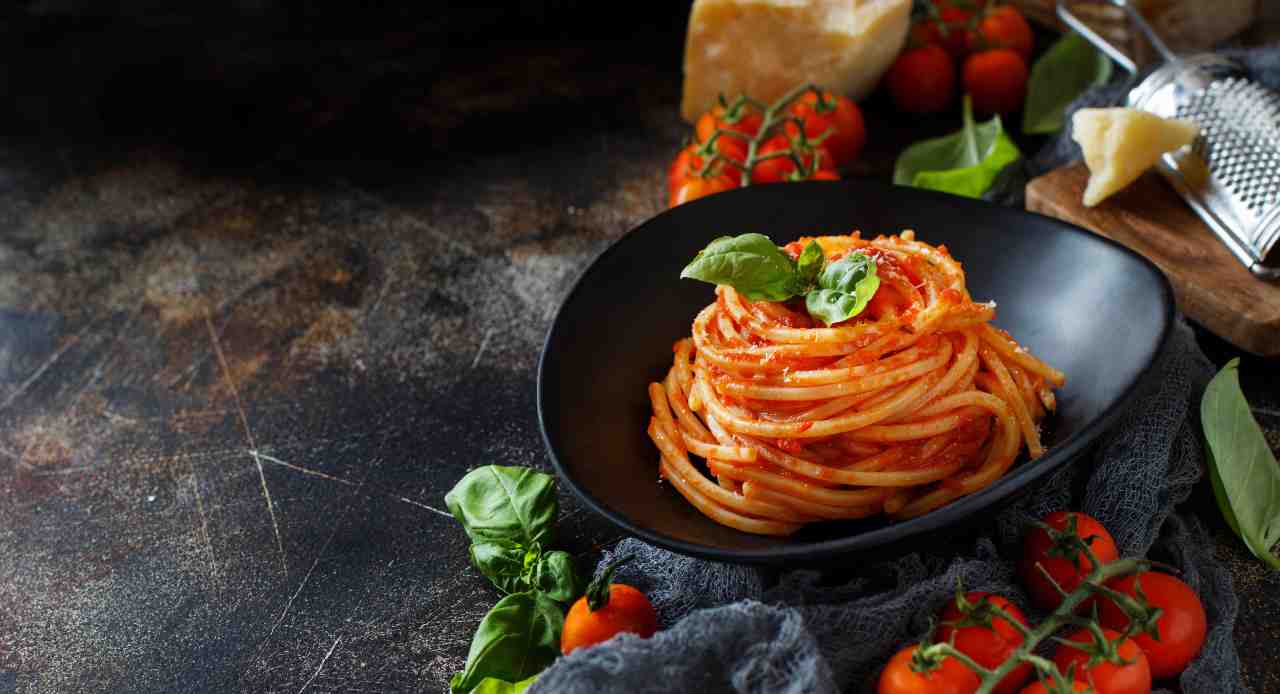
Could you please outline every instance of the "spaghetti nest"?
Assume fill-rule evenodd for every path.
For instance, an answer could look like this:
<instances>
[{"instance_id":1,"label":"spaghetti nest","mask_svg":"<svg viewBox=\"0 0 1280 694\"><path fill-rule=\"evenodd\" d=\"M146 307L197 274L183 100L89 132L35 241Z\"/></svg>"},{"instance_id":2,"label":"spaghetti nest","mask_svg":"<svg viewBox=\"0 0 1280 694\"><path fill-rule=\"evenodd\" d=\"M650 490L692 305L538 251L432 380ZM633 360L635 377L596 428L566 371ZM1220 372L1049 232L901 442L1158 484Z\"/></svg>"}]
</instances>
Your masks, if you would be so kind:
<instances>
[{"instance_id":1,"label":"spaghetti nest","mask_svg":"<svg viewBox=\"0 0 1280 694\"><path fill-rule=\"evenodd\" d=\"M786 536L809 522L867 517L881 513L897 519L915 517L989 485L1009 469L1024 446L1033 460L1044 453L1037 424L1056 406L1052 388L1063 386L1065 375L1032 356L1008 334L990 325L996 306L973 302L966 289L964 271L945 249L917 241L911 231L864 241L858 234L800 239L783 249L794 259L811 240L817 240L829 262L855 251L875 260L881 284L865 310L854 318L827 328L811 319L802 302L749 302L725 284L716 287L716 301L697 314L690 337L674 343L674 362L663 382L648 386L653 413L647 431L661 453L660 472L695 508L719 523L750 533ZM689 455L705 459L705 475Z\"/></svg>"}]
</instances>

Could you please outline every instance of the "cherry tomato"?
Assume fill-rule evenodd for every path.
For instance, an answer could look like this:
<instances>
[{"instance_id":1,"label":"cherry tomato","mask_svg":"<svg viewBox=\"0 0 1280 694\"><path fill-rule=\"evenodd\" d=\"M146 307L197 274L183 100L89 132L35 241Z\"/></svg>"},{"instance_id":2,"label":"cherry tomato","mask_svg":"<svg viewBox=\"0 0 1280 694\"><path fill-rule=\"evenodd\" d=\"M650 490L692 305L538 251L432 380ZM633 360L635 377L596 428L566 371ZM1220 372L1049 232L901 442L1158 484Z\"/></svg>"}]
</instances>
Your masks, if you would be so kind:
<instances>
[{"instance_id":1,"label":"cherry tomato","mask_svg":"<svg viewBox=\"0 0 1280 694\"><path fill-rule=\"evenodd\" d=\"M1140 586L1149 603L1163 611L1157 622L1159 641L1143 632L1131 637L1147 656L1153 678L1167 678L1179 675L1199 652L1205 639L1207 624L1206 615L1202 603L1191 587L1176 577L1161 573L1149 572L1112 579L1107 583L1108 587L1132 597L1136 595L1135 586ZM1099 620L1103 626L1120 631L1129 625L1128 616L1111 599L1099 599Z\"/></svg>"},{"instance_id":2,"label":"cherry tomato","mask_svg":"<svg viewBox=\"0 0 1280 694\"><path fill-rule=\"evenodd\" d=\"M620 633L634 633L645 639L657 632L657 615L651 603L641 591L628 585L610 583L616 568L631 558L627 557L607 567L604 573L590 584L585 594L572 605L565 618L561 640L561 652L566 655L578 648L603 642Z\"/></svg>"},{"instance_id":3,"label":"cherry tomato","mask_svg":"<svg viewBox=\"0 0 1280 694\"><path fill-rule=\"evenodd\" d=\"M1022 689L1018 694L1048 694L1048 689L1043 682L1037 681ZM1090 688L1085 682L1079 681L1072 681L1071 686L1073 692L1079 692L1083 693L1090 692Z\"/></svg>"},{"instance_id":4,"label":"cherry tomato","mask_svg":"<svg viewBox=\"0 0 1280 694\"><path fill-rule=\"evenodd\" d=\"M1020 11L1011 5L1003 5L984 12L979 20L975 29L967 34L969 51L980 51L992 48L1009 48L1018 53L1026 64L1030 62L1034 46L1034 36L1031 28Z\"/></svg>"},{"instance_id":5,"label":"cherry tomato","mask_svg":"<svg viewBox=\"0 0 1280 694\"><path fill-rule=\"evenodd\" d=\"M976 690L980 683L978 676L963 664L951 657L944 658L938 668L926 673L917 673L911 669L912 658L918 646L912 645L901 650L890 659L878 681L877 694L970 694Z\"/></svg>"},{"instance_id":6,"label":"cherry tomato","mask_svg":"<svg viewBox=\"0 0 1280 694\"><path fill-rule=\"evenodd\" d=\"M942 45L955 60L960 61L968 52L968 35L971 21L974 15L972 10L953 5L943 0L935 1L941 23L945 28L945 34L942 38Z\"/></svg>"},{"instance_id":7,"label":"cherry tomato","mask_svg":"<svg viewBox=\"0 0 1280 694\"><path fill-rule=\"evenodd\" d=\"M916 48L928 45L943 45L943 37L938 24L930 18L915 22L911 27L907 44L907 48Z\"/></svg>"},{"instance_id":8,"label":"cherry tomato","mask_svg":"<svg viewBox=\"0 0 1280 694\"><path fill-rule=\"evenodd\" d=\"M1006 48L997 48L974 53L966 59L963 69L963 80L965 91L972 95L974 110L986 114L1007 114L1021 109L1025 99L1029 72L1026 63L1016 51Z\"/></svg>"},{"instance_id":9,"label":"cherry tomato","mask_svg":"<svg viewBox=\"0 0 1280 694\"><path fill-rule=\"evenodd\" d=\"M1084 575L1092 570L1092 563L1081 553L1078 557L1079 569L1068 558L1047 556L1054 543L1048 533L1040 527L1035 527L1024 537L1023 554L1019 569L1019 573L1035 604L1044 609L1051 610L1061 603L1061 597L1035 564L1040 564L1061 588L1069 593L1078 587ZM1057 531L1064 531L1070 519L1075 518L1077 536L1086 539L1092 552L1103 563L1118 559L1118 553L1114 540L1106 529L1095 519L1082 513L1070 512L1054 512L1045 517L1043 522Z\"/></svg>"},{"instance_id":10,"label":"cherry tomato","mask_svg":"<svg viewBox=\"0 0 1280 694\"><path fill-rule=\"evenodd\" d=\"M673 195L688 179L702 177L701 173L705 160L700 154L701 146L695 143L687 146L680 151L669 167L668 172L668 196ZM736 185L741 181L741 169L720 161L708 174L707 178L713 178L720 175L725 176Z\"/></svg>"},{"instance_id":11,"label":"cherry tomato","mask_svg":"<svg viewBox=\"0 0 1280 694\"><path fill-rule=\"evenodd\" d=\"M810 180L828 180L832 181L841 180L838 172L830 170L823 170L821 169L814 173Z\"/></svg>"},{"instance_id":12,"label":"cherry tomato","mask_svg":"<svg viewBox=\"0 0 1280 694\"><path fill-rule=\"evenodd\" d=\"M762 115L749 109L740 111L734 123L727 123L724 106L716 106L700 117L695 126L695 131L698 142L707 142L718 128L735 131L751 138L756 135L762 123ZM722 135L720 140L730 140L745 145L745 141L741 138L730 135Z\"/></svg>"},{"instance_id":13,"label":"cherry tomato","mask_svg":"<svg viewBox=\"0 0 1280 694\"><path fill-rule=\"evenodd\" d=\"M669 207L674 207L694 199L739 187L739 183L726 174L719 174L708 177L691 176L685 179L669 196Z\"/></svg>"},{"instance_id":14,"label":"cherry tomato","mask_svg":"<svg viewBox=\"0 0 1280 694\"><path fill-rule=\"evenodd\" d=\"M910 49L900 54L891 67L887 77L887 85L894 102L899 110L911 113L935 113L944 110L950 103L954 95L956 80L956 70L953 58L939 45L927 45L922 47Z\"/></svg>"},{"instance_id":15,"label":"cherry tomato","mask_svg":"<svg viewBox=\"0 0 1280 694\"><path fill-rule=\"evenodd\" d=\"M1081 650L1065 645L1059 645L1053 659L1060 672L1065 673L1072 664L1076 667L1074 679L1087 683L1099 694L1149 694L1152 682L1151 672L1146 657L1138 646L1130 639L1126 639L1119 644L1117 651L1121 658L1131 662L1125 665L1118 665L1105 661L1088 668L1089 656ZM1091 643L1093 638L1088 630L1080 629L1068 636L1067 640L1082 643ZM1115 640L1121 633L1104 628L1103 633L1109 640Z\"/></svg>"},{"instance_id":16,"label":"cherry tomato","mask_svg":"<svg viewBox=\"0 0 1280 694\"><path fill-rule=\"evenodd\" d=\"M807 172L812 169L815 155L817 159L817 170L835 170L835 166L831 155L824 145L817 145L797 152L804 166L804 172L797 172L795 161L791 157L783 156L775 157L758 161L753 168L751 179L752 183L764 183L790 181L798 175L807 178ZM762 157L766 155L790 151L797 147L796 142L784 135L778 135L769 139L758 149L757 156Z\"/></svg>"},{"instance_id":17,"label":"cherry tomato","mask_svg":"<svg viewBox=\"0 0 1280 694\"><path fill-rule=\"evenodd\" d=\"M954 636L954 646L983 666L992 669L1003 663L1022 643L1024 639L1021 632L1010 622L1002 618L993 618L990 626L975 625L956 628L952 625L964 619L964 615L953 600L942 612L940 618L941 624L937 634L937 641L951 641ZM1032 664L1023 662L1000 681L994 690L994 694L1013 694L1032 674ZM1024 626L1029 626L1024 614L1014 605L1002 596L981 592L970 592L965 595L967 602L976 603L985 598L993 605L1004 610Z\"/></svg>"},{"instance_id":18,"label":"cherry tomato","mask_svg":"<svg viewBox=\"0 0 1280 694\"><path fill-rule=\"evenodd\" d=\"M809 91L789 106L790 114L804 120L804 132L807 138L816 138L831 130L830 135L821 143L832 155L835 167L842 167L855 160L860 153L866 141L865 123L861 112L857 105L847 97L823 91L820 101L816 93ZM795 137L797 129L794 123L788 123L787 133Z\"/></svg>"}]
</instances>

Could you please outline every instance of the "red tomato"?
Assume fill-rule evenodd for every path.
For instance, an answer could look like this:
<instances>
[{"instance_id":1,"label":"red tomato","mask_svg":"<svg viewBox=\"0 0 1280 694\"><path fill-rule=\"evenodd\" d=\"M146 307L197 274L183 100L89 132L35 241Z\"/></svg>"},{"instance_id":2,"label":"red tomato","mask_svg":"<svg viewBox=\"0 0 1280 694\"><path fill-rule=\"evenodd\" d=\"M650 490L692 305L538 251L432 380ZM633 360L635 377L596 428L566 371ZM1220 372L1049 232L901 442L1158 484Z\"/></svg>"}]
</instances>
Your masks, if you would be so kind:
<instances>
[{"instance_id":1,"label":"red tomato","mask_svg":"<svg viewBox=\"0 0 1280 694\"><path fill-rule=\"evenodd\" d=\"M968 34L974 13L969 9L955 6L943 0L939 0L934 3L938 10L940 21L946 32L940 32L943 36L942 45L955 60L960 61L968 52Z\"/></svg>"},{"instance_id":2,"label":"red tomato","mask_svg":"<svg viewBox=\"0 0 1280 694\"><path fill-rule=\"evenodd\" d=\"M1004 48L997 48L974 53L966 59L963 69L964 90L972 96L974 109L984 114L1007 114L1021 109L1025 100L1029 72L1025 61L1015 50Z\"/></svg>"},{"instance_id":3,"label":"red tomato","mask_svg":"<svg viewBox=\"0 0 1280 694\"><path fill-rule=\"evenodd\" d=\"M674 194L676 190L690 178L700 177L706 160L699 154L701 146L695 143L684 147L671 164L668 171L668 192L669 196ZM740 182L741 176L740 169L724 162L720 162L713 166L706 177L710 178L722 175L726 177L736 185Z\"/></svg>"},{"instance_id":4,"label":"red tomato","mask_svg":"<svg viewBox=\"0 0 1280 694\"><path fill-rule=\"evenodd\" d=\"M608 596L605 603L592 610L589 595L579 598L572 606L566 616L562 634L562 653L566 655L578 648L603 642L620 633L634 633L646 639L657 631L657 615L650 602L642 592L635 588L624 584L609 584L607 588Z\"/></svg>"},{"instance_id":5,"label":"red tomato","mask_svg":"<svg viewBox=\"0 0 1280 694\"><path fill-rule=\"evenodd\" d=\"M720 174L709 177L691 176L682 182L669 196L669 207L674 207L691 200L738 187L739 183L725 174Z\"/></svg>"},{"instance_id":6,"label":"red tomato","mask_svg":"<svg viewBox=\"0 0 1280 694\"><path fill-rule=\"evenodd\" d=\"M1071 665L1075 666L1075 679L1089 684L1099 694L1149 694L1152 682L1151 673L1147 659L1140 648L1129 638L1120 643L1117 650L1121 658L1131 662L1125 665L1118 665L1104 661L1088 668L1089 656L1082 651L1066 645L1059 645L1053 659L1055 664L1064 674ZM1082 643L1091 643L1093 638L1088 630L1080 629L1068 636L1067 640ZM1120 632L1104 629L1103 633L1109 639L1113 640L1120 636Z\"/></svg>"},{"instance_id":7,"label":"red tomato","mask_svg":"<svg viewBox=\"0 0 1280 694\"><path fill-rule=\"evenodd\" d=\"M1068 558L1047 556L1054 544L1048 533L1040 527L1035 527L1024 537L1023 554L1019 569L1019 573L1035 604L1046 610L1055 609L1061 602L1061 597L1035 564L1040 564L1063 590L1069 593L1076 589L1085 575L1093 569L1092 565L1082 552L1078 557L1079 569ZM1045 517L1042 522L1058 531L1064 531L1070 518L1074 518L1076 523L1076 535L1086 540L1095 556L1104 563L1117 560L1118 553L1114 540L1106 529L1096 520L1082 513L1070 512L1054 512Z\"/></svg>"},{"instance_id":8,"label":"red tomato","mask_svg":"<svg viewBox=\"0 0 1280 694\"><path fill-rule=\"evenodd\" d=\"M927 45L907 50L900 54L891 67L887 76L887 86L898 109L910 113L935 113L944 110L950 103L954 95L956 79L956 70L953 58L939 45Z\"/></svg>"},{"instance_id":9,"label":"red tomato","mask_svg":"<svg viewBox=\"0 0 1280 694\"><path fill-rule=\"evenodd\" d=\"M975 29L967 34L968 47L970 51L979 51L994 48L1009 48L1018 53L1026 63L1030 62L1034 46L1034 36L1031 28L1020 11L1011 5L1003 5L984 12Z\"/></svg>"},{"instance_id":10,"label":"red tomato","mask_svg":"<svg viewBox=\"0 0 1280 694\"><path fill-rule=\"evenodd\" d=\"M726 120L724 107L716 106L700 117L695 126L696 137L698 142L707 142L718 128L735 131L751 138L756 135L762 123L762 115L752 110L740 110L737 118L732 124ZM743 145L745 150L745 142L743 138L730 135L722 135L720 140L731 140Z\"/></svg>"},{"instance_id":11,"label":"red tomato","mask_svg":"<svg viewBox=\"0 0 1280 694\"><path fill-rule=\"evenodd\" d=\"M929 19L925 19L914 23L911 27L907 45L908 48L916 48L928 45L942 45L943 39L941 31L938 24L934 21Z\"/></svg>"},{"instance_id":12,"label":"red tomato","mask_svg":"<svg viewBox=\"0 0 1280 694\"><path fill-rule=\"evenodd\" d=\"M838 172L830 170L825 170L819 169L809 180L830 180L832 181L841 180Z\"/></svg>"},{"instance_id":13,"label":"red tomato","mask_svg":"<svg viewBox=\"0 0 1280 694\"><path fill-rule=\"evenodd\" d=\"M670 165L668 171L668 195L672 195L675 191L688 177L690 172L699 169L702 161L693 153L699 148L696 144L691 144L681 149ZM695 159L699 162L697 168L692 164Z\"/></svg>"},{"instance_id":14,"label":"red tomato","mask_svg":"<svg viewBox=\"0 0 1280 694\"><path fill-rule=\"evenodd\" d=\"M1018 694L1048 694L1048 690L1046 686L1043 682L1037 681L1022 689ZM1071 686L1073 692L1090 692L1090 688L1086 683L1079 681L1072 681Z\"/></svg>"},{"instance_id":15,"label":"red tomato","mask_svg":"<svg viewBox=\"0 0 1280 694\"><path fill-rule=\"evenodd\" d=\"M1154 678L1167 678L1179 675L1199 652L1205 639L1207 624L1206 616L1202 603L1191 587L1176 577L1161 573L1149 572L1112 579L1107 583L1108 587L1132 597L1136 595L1135 585L1140 586L1149 603L1163 611L1156 624L1160 637L1158 641L1144 632L1131 637L1147 657ZM1130 624L1127 615L1112 600L1099 598L1099 620L1103 626L1120 631Z\"/></svg>"},{"instance_id":16,"label":"red tomato","mask_svg":"<svg viewBox=\"0 0 1280 694\"><path fill-rule=\"evenodd\" d=\"M951 657L944 658L938 668L926 673L917 673L911 669L912 658L918 646L912 645L901 650L890 659L878 681L877 694L970 694L976 690L980 683L978 676L963 664Z\"/></svg>"},{"instance_id":17,"label":"red tomato","mask_svg":"<svg viewBox=\"0 0 1280 694\"><path fill-rule=\"evenodd\" d=\"M953 637L956 648L986 668L993 669L1003 663L1024 641L1022 634L1014 625L1002 618L991 619L991 626L968 626L956 629L953 625L965 617L953 600L943 611L940 618L941 624L936 637L939 642L950 642ZM994 690L994 694L1013 694L1032 674L1032 664L1024 662L1020 664L1000 681ZM991 604L1006 611L1025 627L1029 625L1023 613L1014 605L1002 596L981 592L969 592L964 596L969 602L976 603L985 597Z\"/></svg>"},{"instance_id":18,"label":"red tomato","mask_svg":"<svg viewBox=\"0 0 1280 694\"><path fill-rule=\"evenodd\" d=\"M790 114L804 120L804 132L807 138L816 138L831 130L830 135L821 143L832 155L835 167L842 167L855 160L860 153L866 141L865 123L860 110L856 104L846 97L823 91L821 101L814 92L809 91L789 106ZM787 133L794 138L797 129L794 123L788 123Z\"/></svg>"},{"instance_id":19,"label":"red tomato","mask_svg":"<svg viewBox=\"0 0 1280 694\"><path fill-rule=\"evenodd\" d=\"M833 159L824 145L817 145L797 152L804 166L804 172L797 171L796 163L791 157L780 156L758 161L752 170L751 181L755 183L781 182L808 178L808 171L812 169L815 155L817 159L817 170L835 170ZM761 156L790 151L796 148L796 143L783 134L771 138L758 148L757 156Z\"/></svg>"}]
</instances>

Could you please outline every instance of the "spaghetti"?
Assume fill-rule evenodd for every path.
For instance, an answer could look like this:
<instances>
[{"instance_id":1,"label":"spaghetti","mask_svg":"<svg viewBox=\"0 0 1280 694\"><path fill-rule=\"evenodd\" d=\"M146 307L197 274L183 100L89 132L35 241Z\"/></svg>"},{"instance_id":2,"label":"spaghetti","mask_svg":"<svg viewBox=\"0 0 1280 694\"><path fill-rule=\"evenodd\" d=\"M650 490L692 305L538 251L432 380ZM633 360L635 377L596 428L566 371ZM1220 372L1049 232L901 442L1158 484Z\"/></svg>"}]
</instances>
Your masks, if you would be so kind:
<instances>
[{"instance_id":1,"label":"spaghetti","mask_svg":"<svg viewBox=\"0 0 1280 694\"><path fill-rule=\"evenodd\" d=\"M694 506L714 521L750 533L786 536L807 523L885 514L898 519L918 516L989 485L1009 469L1024 446L1032 460L1044 453L1037 424L1056 406L1052 389L1064 385L1065 375L1032 356L1008 334L990 325L996 306L973 302L966 289L964 271L945 249L917 241L912 230L864 241L858 234L800 239L784 249L794 260L811 240L817 240L829 262L855 251L875 260L881 284L864 312L829 328L813 321L801 302L749 302L727 285L716 286L716 301L697 314L690 337L674 343L674 362L662 383L649 384L652 412L647 431L660 452L659 473ZM691 456L705 460L705 474Z\"/></svg>"}]
</instances>

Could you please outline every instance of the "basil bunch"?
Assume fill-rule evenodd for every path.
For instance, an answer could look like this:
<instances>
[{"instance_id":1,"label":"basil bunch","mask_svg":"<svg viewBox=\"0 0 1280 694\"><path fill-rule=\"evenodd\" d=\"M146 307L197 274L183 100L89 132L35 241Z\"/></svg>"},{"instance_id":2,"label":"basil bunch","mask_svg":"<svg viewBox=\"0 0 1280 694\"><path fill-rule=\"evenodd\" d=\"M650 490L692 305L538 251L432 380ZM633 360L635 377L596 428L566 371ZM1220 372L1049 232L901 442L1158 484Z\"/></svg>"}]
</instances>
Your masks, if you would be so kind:
<instances>
[{"instance_id":1,"label":"basil bunch","mask_svg":"<svg viewBox=\"0 0 1280 694\"><path fill-rule=\"evenodd\" d=\"M445 497L446 504L472 541L469 553L473 565L505 595L482 620L472 641L464 671L455 675L450 684L452 693L481 692L500 694L524 691L539 673L560 654L560 638L564 620L561 602L570 602L583 593L571 555L562 551L545 551L553 539L554 523L558 510L553 477L527 468L487 465L465 475Z\"/></svg>"},{"instance_id":2,"label":"basil bunch","mask_svg":"<svg viewBox=\"0 0 1280 694\"><path fill-rule=\"evenodd\" d=\"M1232 359L1208 384L1201 403L1201 419L1207 444L1210 478L1218 505L1230 527L1245 543L1254 555L1275 569L1280 569L1280 558L1272 550L1280 540L1280 467L1239 386L1238 359Z\"/></svg>"},{"instance_id":3,"label":"basil bunch","mask_svg":"<svg viewBox=\"0 0 1280 694\"><path fill-rule=\"evenodd\" d=\"M829 326L856 316L863 311L880 285L875 260L860 253L851 253L833 263L827 263L822 249L816 241L810 241L795 262L765 235L750 233L734 237L723 236L715 239L684 268L679 276L732 287L750 301L783 301L803 295L809 314Z\"/></svg>"}]
</instances>

